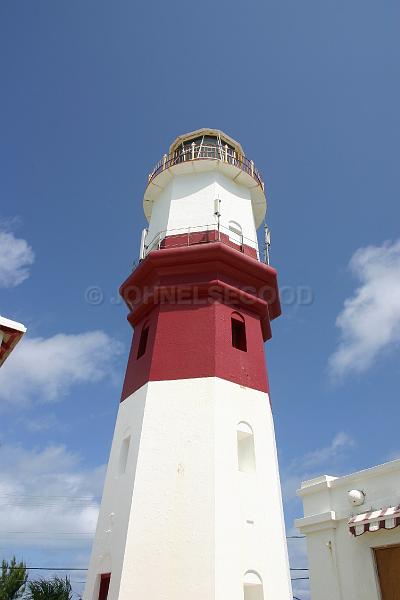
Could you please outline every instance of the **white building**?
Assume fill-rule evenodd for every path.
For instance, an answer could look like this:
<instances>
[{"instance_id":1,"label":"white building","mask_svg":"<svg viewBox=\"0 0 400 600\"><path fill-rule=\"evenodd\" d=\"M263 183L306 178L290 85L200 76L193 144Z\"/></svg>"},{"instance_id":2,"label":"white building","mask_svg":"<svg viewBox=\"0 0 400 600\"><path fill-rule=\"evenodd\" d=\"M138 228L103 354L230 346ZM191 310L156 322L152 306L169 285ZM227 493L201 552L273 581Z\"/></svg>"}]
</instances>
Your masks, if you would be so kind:
<instances>
[{"instance_id":1,"label":"white building","mask_svg":"<svg viewBox=\"0 0 400 600\"><path fill-rule=\"evenodd\" d=\"M217 130L203 129L178 138L150 174L144 196L144 210L150 226L142 233L141 262L120 289L130 311L128 319L134 331L84 595L87 600L292 600L274 430L263 343L271 337L270 321L281 314L276 270L260 260L256 230L262 224L266 209L264 185L254 163L246 158L239 143Z\"/></svg>"},{"instance_id":2,"label":"white building","mask_svg":"<svg viewBox=\"0 0 400 600\"><path fill-rule=\"evenodd\" d=\"M303 500L304 518L296 520L296 525L307 538L307 542L312 600L400 600L400 460L391 462L339 478L326 476L303 482L298 493Z\"/></svg>"}]
</instances>

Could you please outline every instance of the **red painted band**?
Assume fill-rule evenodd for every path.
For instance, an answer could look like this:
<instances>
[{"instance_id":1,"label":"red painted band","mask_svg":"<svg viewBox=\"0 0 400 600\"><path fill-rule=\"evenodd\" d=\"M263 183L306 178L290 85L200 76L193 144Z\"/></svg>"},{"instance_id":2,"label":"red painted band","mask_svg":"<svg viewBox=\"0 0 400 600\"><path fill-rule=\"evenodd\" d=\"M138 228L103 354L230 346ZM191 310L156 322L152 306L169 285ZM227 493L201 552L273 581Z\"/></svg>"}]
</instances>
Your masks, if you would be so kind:
<instances>
[{"instance_id":1,"label":"red painted band","mask_svg":"<svg viewBox=\"0 0 400 600\"><path fill-rule=\"evenodd\" d=\"M263 342L270 337L270 320L280 314L276 270L220 243L213 243L194 247L166 248L151 252L121 287L121 293L131 310L128 318L135 330L122 396L122 401L148 381L175 380L205 377L219 377L247 387L267 392L268 384ZM233 347L231 316L237 312L241 314L245 324L246 340L245 350Z\"/></svg>"},{"instance_id":2,"label":"red painted band","mask_svg":"<svg viewBox=\"0 0 400 600\"><path fill-rule=\"evenodd\" d=\"M192 231L188 230L186 233L171 235L167 236L160 241L160 249L179 247L185 247L202 244L220 242L226 245L251 257L257 259L257 250L249 245L243 244L239 244L230 238L229 235L215 229L210 230L198 231Z\"/></svg>"}]
</instances>

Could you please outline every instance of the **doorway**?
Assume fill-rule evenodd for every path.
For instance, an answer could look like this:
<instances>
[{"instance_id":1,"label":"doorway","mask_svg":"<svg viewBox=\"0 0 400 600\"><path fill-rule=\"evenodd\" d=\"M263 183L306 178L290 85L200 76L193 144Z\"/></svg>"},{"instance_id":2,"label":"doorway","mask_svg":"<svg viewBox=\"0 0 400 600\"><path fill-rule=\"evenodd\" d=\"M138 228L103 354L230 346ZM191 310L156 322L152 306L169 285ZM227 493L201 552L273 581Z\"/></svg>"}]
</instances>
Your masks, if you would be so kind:
<instances>
[{"instance_id":1,"label":"doorway","mask_svg":"<svg viewBox=\"0 0 400 600\"><path fill-rule=\"evenodd\" d=\"M400 600L400 545L396 545L374 549L375 558L382 600Z\"/></svg>"},{"instance_id":2,"label":"doorway","mask_svg":"<svg viewBox=\"0 0 400 600\"><path fill-rule=\"evenodd\" d=\"M111 573L100 574L100 584L98 600L107 600L110 583Z\"/></svg>"}]
</instances>

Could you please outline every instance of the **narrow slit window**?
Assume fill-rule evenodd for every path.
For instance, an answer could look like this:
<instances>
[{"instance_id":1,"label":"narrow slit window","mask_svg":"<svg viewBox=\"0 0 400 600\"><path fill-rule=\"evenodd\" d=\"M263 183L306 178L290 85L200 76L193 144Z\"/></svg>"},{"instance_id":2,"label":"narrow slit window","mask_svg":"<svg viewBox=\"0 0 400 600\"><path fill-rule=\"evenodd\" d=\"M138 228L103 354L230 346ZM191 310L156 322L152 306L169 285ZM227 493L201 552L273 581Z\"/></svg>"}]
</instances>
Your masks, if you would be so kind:
<instances>
[{"instance_id":1,"label":"narrow slit window","mask_svg":"<svg viewBox=\"0 0 400 600\"><path fill-rule=\"evenodd\" d=\"M120 453L119 466L119 471L121 475L125 473L127 464L130 444L130 436L127 436L129 437L124 438L122 442Z\"/></svg>"},{"instance_id":2,"label":"narrow slit window","mask_svg":"<svg viewBox=\"0 0 400 600\"><path fill-rule=\"evenodd\" d=\"M237 441L238 463L239 472L251 473L255 472L256 468L255 453L254 436L252 428L246 423L242 422L237 425Z\"/></svg>"},{"instance_id":3,"label":"narrow slit window","mask_svg":"<svg viewBox=\"0 0 400 600\"><path fill-rule=\"evenodd\" d=\"M262 581L258 574L250 571L245 574L244 581L244 600L264 600L263 585Z\"/></svg>"},{"instance_id":4,"label":"narrow slit window","mask_svg":"<svg viewBox=\"0 0 400 600\"><path fill-rule=\"evenodd\" d=\"M105 574L101 574L100 577L100 584L98 600L107 600L110 583L111 573L107 573Z\"/></svg>"},{"instance_id":5,"label":"narrow slit window","mask_svg":"<svg viewBox=\"0 0 400 600\"><path fill-rule=\"evenodd\" d=\"M243 319L240 315L233 315L231 319L232 339L232 346L237 349L246 352L247 350L246 328L245 323Z\"/></svg>"},{"instance_id":6,"label":"narrow slit window","mask_svg":"<svg viewBox=\"0 0 400 600\"><path fill-rule=\"evenodd\" d=\"M138 349L137 355L137 359L141 358L145 353L146 351L148 341L149 331L149 327L150 326L146 325L142 328L141 332Z\"/></svg>"}]
</instances>

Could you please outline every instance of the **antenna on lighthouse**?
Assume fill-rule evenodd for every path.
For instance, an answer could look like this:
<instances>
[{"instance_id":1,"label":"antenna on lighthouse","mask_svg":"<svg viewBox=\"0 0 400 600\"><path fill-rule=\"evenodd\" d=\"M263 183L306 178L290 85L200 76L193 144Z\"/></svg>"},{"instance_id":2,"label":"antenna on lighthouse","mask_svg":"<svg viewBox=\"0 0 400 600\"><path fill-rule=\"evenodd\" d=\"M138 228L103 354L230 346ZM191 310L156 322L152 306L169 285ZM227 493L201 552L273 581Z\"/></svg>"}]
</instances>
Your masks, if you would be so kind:
<instances>
[{"instance_id":1,"label":"antenna on lighthouse","mask_svg":"<svg viewBox=\"0 0 400 600\"><path fill-rule=\"evenodd\" d=\"M221 214L220 210L221 200L218 196L214 201L214 215L217 219L218 241L219 239L220 241L220 220Z\"/></svg>"},{"instance_id":2,"label":"antenna on lighthouse","mask_svg":"<svg viewBox=\"0 0 400 600\"><path fill-rule=\"evenodd\" d=\"M271 232L265 222L264 225L264 259L265 263L269 265L270 263L270 256L271 236Z\"/></svg>"},{"instance_id":3,"label":"antenna on lighthouse","mask_svg":"<svg viewBox=\"0 0 400 600\"><path fill-rule=\"evenodd\" d=\"M147 248L145 241L146 243L146 238L148 233L148 229L144 228L141 235L140 249L139 258L141 260L144 260Z\"/></svg>"}]
</instances>

